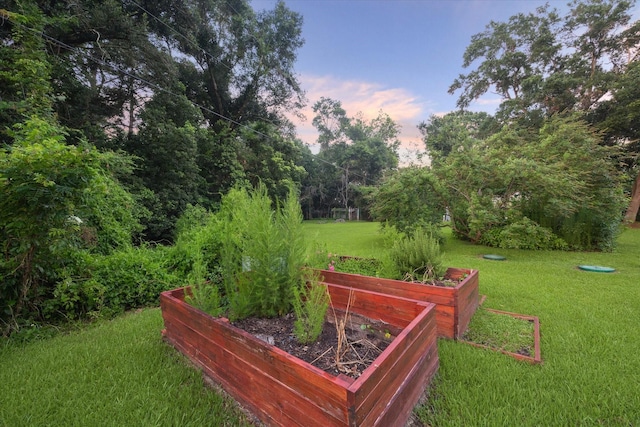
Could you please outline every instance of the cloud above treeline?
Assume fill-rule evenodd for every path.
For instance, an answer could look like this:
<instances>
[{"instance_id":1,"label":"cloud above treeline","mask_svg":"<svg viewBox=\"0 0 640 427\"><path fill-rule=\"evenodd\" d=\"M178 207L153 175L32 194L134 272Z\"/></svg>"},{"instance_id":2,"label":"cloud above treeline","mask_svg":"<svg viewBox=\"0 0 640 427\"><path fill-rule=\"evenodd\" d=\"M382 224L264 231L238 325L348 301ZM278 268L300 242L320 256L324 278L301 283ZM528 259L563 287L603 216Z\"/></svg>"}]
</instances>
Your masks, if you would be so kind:
<instances>
[{"instance_id":1,"label":"cloud above treeline","mask_svg":"<svg viewBox=\"0 0 640 427\"><path fill-rule=\"evenodd\" d=\"M300 81L308 100L308 105L302 112L307 119L304 121L294 120L300 139L311 146L315 146L317 139L317 132L311 123L314 116L312 106L323 97L339 101L349 117L354 117L360 112L365 120L370 120L378 116L381 111L389 115L401 128L400 139L404 148L415 144L421 138L416 126L419 122L427 119L427 103L418 96L403 88L390 88L376 83L354 80L343 80L330 76L301 75Z\"/></svg>"},{"instance_id":2,"label":"cloud above treeline","mask_svg":"<svg viewBox=\"0 0 640 427\"><path fill-rule=\"evenodd\" d=\"M356 117L360 112L365 120L370 120L378 116L382 112L387 114L402 128L399 137L401 142L400 153L400 163L404 165L416 162L416 153L425 151L421 135L417 127L419 123L426 121L433 115L441 117L452 111L437 111L433 108L436 103L424 99L407 89L400 87L386 87L379 83L356 80L345 80L329 75L320 76L316 75L300 75L299 80L306 93L308 104L301 112L306 119L301 120L293 116L289 117L296 126L298 137L311 148L315 154L318 150L317 140L318 134L312 123L314 115L312 106L323 97L339 101L349 117ZM469 110L493 113L501 101L490 94L473 102Z\"/></svg>"}]
</instances>

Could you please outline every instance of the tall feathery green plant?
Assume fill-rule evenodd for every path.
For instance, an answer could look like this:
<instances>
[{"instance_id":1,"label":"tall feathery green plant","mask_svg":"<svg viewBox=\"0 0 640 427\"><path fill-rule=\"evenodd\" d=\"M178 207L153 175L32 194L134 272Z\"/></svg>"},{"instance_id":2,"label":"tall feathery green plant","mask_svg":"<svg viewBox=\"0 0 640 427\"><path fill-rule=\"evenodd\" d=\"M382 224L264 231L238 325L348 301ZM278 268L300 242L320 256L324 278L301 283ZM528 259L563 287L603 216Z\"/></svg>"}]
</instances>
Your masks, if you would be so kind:
<instances>
[{"instance_id":1,"label":"tall feathery green plant","mask_svg":"<svg viewBox=\"0 0 640 427\"><path fill-rule=\"evenodd\" d=\"M408 236L404 236L396 241L390 251L389 256L395 268L396 277L402 279L414 281L429 282L442 277L446 271L446 267L443 264L442 255L438 240L427 231L423 229L417 229L414 233Z\"/></svg>"},{"instance_id":2,"label":"tall feathery green plant","mask_svg":"<svg viewBox=\"0 0 640 427\"><path fill-rule=\"evenodd\" d=\"M289 312L292 307L293 289L302 279L301 269L304 265L307 251L302 229L302 219L296 193L292 189L283 204L274 209L265 187L259 186L253 190L234 189L224 198L219 216L223 229L223 240L221 253L222 267L226 294L230 305L230 316L234 318L242 318L250 316L271 317Z\"/></svg>"},{"instance_id":3,"label":"tall feathery green plant","mask_svg":"<svg viewBox=\"0 0 640 427\"><path fill-rule=\"evenodd\" d=\"M304 281L293 288L294 292L294 296L292 300L296 319L294 323L294 333L299 342L304 344L316 341L322 332L326 314L330 303L329 295L326 287L321 282L320 274L316 271L308 269L303 272Z\"/></svg>"}]
</instances>

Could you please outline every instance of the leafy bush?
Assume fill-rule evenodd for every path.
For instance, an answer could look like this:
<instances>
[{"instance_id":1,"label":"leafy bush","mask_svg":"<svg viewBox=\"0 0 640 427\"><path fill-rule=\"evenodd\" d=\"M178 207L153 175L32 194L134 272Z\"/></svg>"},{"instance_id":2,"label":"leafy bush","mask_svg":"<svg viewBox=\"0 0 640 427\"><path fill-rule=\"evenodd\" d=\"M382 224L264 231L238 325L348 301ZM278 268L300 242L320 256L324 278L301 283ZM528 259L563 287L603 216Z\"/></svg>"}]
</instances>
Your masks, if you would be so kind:
<instances>
[{"instance_id":1,"label":"leafy bush","mask_svg":"<svg viewBox=\"0 0 640 427\"><path fill-rule=\"evenodd\" d=\"M445 211L434 187L437 183L428 168L409 167L397 171L386 178L377 190L371 197L371 212L375 220L382 222L386 226L394 226L398 231L409 233L419 228L429 227L433 224L441 224Z\"/></svg>"},{"instance_id":2,"label":"leafy bush","mask_svg":"<svg viewBox=\"0 0 640 427\"><path fill-rule=\"evenodd\" d=\"M524 217L516 222L511 223L501 228L494 228L484 233L480 241L480 243L490 246L508 249L552 250L563 250L568 248L567 243L563 240L555 235L550 229L540 226L528 218Z\"/></svg>"},{"instance_id":3,"label":"leafy bush","mask_svg":"<svg viewBox=\"0 0 640 427\"><path fill-rule=\"evenodd\" d=\"M52 120L34 117L15 127L13 146L0 151L0 238L3 242L3 256L0 261L0 319L7 327L3 328L6 334L15 328L20 318L40 318L44 302L53 297L60 282L69 283L67 270L80 261L73 259L83 250L95 250L107 253L121 246L131 244L131 232L136 229L135 206L129 194L113 179L107 165L126 162L118 154L102 153L85 144L74 146L65 144L66 131ZM59 308L70 307L92 293L92 285L72 286L75 296L61 304Z\"/></svg>"},{"instance_id":4,"label":"leafy bush","mask_svg":"<svg viewBox=\"0 0 640 427\"><path fill-rule=\"evenodd\" d=\"M456 235L474 242L490 242L495 245L541 248L564 246L542 230L538 230L529 223L520 222L526 217L566 242L569 249L580 250L612 250L626 203L623 196L621 174L616 169L616 149L602 145L602 137L594 132L587 124L575 117L556 116L548 120L539 131L509 125L485 141L476 141L458 150L453 150L432 165L432 172L437 178L434 188L447 203L452 220L451 225Z\"/></svg>"},{"instance_id":5,"label":"leafy bush","mask_svg":"<svg viewBox=\"0 0 640 427\"><path fill-rule=\"evenodd\" d=\"M68 269L69 275L56 284L53 296L46 304L46 314L51 318L61 314L68 318L78 318L86 316L110 316L134 308L157 305L160 293L183 284L182 278L169 272L165 260L165 251L161 249L128 247L108 255L84 256L84 261L76 266L76 269L83 265L86 270L81 272Z\"/></svg>"},{"instance_id":6,"label":"leafy bush","mask_svg":"<svg viewBox=\"0 0 640 427\"><path fill-rule=\"evenodd\" d=\"M395 242L389 253L389 256L393 264L396 278L415 281L428 282L442 277L446 271L446 267L443 266L442 255L438 241L428 232L422 229L418 229L412 235L403 237Z\"/></svg>"},{"instance_id":7,"label":"leafy bush","mask_svg":"<svg viewBox=\"0 0 640 427\"><path fill-rule=\"evenodd\" d=\"M335 256L331 258L329 269L334 269L340 272L372 276L379 276L382 264L379 260L371 258L362 258L339 256Z\"/></svg>"}]
</instances>

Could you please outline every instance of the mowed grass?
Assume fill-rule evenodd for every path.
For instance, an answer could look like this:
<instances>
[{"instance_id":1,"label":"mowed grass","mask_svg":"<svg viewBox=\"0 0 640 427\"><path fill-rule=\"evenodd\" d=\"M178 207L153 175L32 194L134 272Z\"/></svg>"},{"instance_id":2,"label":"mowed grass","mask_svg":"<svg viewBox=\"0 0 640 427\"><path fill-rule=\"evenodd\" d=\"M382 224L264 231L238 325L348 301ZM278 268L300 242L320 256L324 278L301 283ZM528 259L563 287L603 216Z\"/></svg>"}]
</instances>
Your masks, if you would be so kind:
<instances>
[{"instance_id":1,"label":"mowed grass","mask_svg":"<svg viewBox=\"0 0 640 427\"><path fill-rule=\"evenodd\" d=\"M429 391L429 399L415 410L425 425L442 426L640 426L640 229L627 229L620 235L616 252L609 253L503 250L474 245L452 239L447 228L448 238L443 248L446 266L479 269L480 293L487 296L484 307L538 316L541 324L542 365L534 366L488 350L481 350L455 341L439 340L440 370ZM367 248L358 242L357 235L350 232L349 224L327 223L311 227L318 237L331 245L331 236L340 235L340 243L335 250L344 255L374 256L382 244L383 238L371 239L377 224L358 224L358 231L366 234ZM580 271L577 265L596 265L616 268L615 273L599 273ZM483 254L496 254L506 256L506 261L493 261L482 258Z\"/></svg>"},{"instance_id":2,"label":"mowed grass","mask_svg":"<svg viewBox=\"0 0 640 427\"><path fill-rule=\"evenodd\" d=\"M250 425L233 400L205 386L201 375L177 352L161 341L162 320L159 307L127 314L112 321L104 322L81 331L23 345L6 346L0 349L0 426L12 427L29 426L234 426Z\"/></svg>"},{"instance_id":3,"label":"mowed grass","mask_svg":"<svg viewBox=\"0 0 640 427\"><path fill-rule=\"evenodd\" d=\"M538 316L541 324L542 365L534 366L498 353L447 340L439 340L440 369L428 391L428 399L414 410L426 426L640 426L640 230L627 230L619 237L619 246L614 253L537 252L495 249L459 242L448 237L444 247L446 265L478 269L480 273L480 293L487 296L484 307ZM240 426L249 423L233 402L205 386L199 373L171 348L161 341L162 318L157 308L137 312L72 333L23 345L11 344L0 349L0 426L88 425L184 426ZM305 228L311 238L323 244L327 250L344 255L375 257L385 251L384 240L376 223L328 223L306 222ZM616 273L593 273L577 270L583 264L615 267ZM505 255L507 261L492 261L481 258L486 253Z\"/></svg>"}]
</instances>

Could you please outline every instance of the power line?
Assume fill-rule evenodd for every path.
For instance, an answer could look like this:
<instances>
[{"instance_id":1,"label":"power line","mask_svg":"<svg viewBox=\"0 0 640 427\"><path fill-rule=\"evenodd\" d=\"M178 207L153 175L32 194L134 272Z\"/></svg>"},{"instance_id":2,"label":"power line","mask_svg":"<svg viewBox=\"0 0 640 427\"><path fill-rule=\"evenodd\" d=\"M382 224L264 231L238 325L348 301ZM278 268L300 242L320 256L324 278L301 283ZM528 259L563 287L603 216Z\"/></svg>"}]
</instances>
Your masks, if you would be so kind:
<instances>
[{"instance_id":1,"label":"power line","mask_svg":"<svg viewBox=\"0 0 640 427\"><path fill-rule=\"evenodd\" d=\"M231 72L232 68L220 61L215 58L208 52L202 48L194 42L188 37L155 15L135 1L133 0L128 0L133 4L141 10L169 29L173 32L178 35L183 39L190 45L208 57L215 62L225 67Z\"/></svg>"},{"instance_id":2,"label":"power line","mask_svg":"<svg viewBox=\"0 0 640 427\"><path fill-rule=\"evenodd\" d=\"M168 94L175 97L181 97L181 95L151 82L128 71L120 68L101 59L98 59L87 53L65 43L41 31L23 24L14 20L8 15L3 13L2 17L17 26L32 32L46 40L62 48L82 56L100 65L108 67L127 76L144 83L150 87ZM228 122L247 129L252 132L269 140L273 141L272 137L249 126L232 119L199 104L189 100L193 105L218 117ZM349 173L348 169L340 166L316 156L313 157L315 159L332 166L346 173ZM367 178L352 172L351 173L366 182Z\"/></svg>"}]
</instances>

